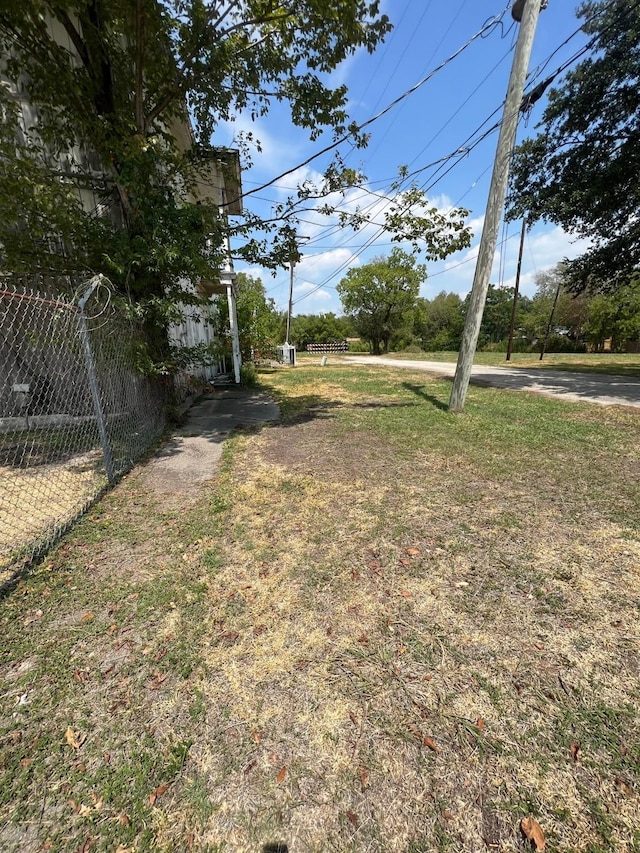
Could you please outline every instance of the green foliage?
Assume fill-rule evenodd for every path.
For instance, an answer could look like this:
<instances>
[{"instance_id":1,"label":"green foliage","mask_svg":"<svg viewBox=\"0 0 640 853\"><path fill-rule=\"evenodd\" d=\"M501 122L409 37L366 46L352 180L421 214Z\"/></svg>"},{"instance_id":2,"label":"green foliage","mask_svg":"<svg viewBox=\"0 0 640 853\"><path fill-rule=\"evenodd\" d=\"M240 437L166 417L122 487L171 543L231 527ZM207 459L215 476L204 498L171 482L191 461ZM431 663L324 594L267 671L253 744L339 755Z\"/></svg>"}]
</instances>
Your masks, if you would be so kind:
<instances>
[{"instance_id":1,"label":"green foliage","mask_svg":"<svg viewBox=\"0 0 640 853\"><path fill-rule=\"evenodd\" d=\"M140 305L146 324L158 330L150 336L154 359L165 360L169 351L163 302L184 303L184 282L196 289L200 279L217 279L228 227L215 199L194 203L198 182L207 183L206 162L217 125L246 110L252 117L266 114L273 102L289 102L292 122L315 138L327 127L339 134L347 133L346 88L326 86L320 79L362 46L371 52L391 27L386 16L379 14L379 0L303 0L287 7L262 0L183 2L179 0L55 0L9 0L0 11L0 55L7 59L3 71L9 83L0 88L0 240L5 270L47 274L100 271ZM243 256L274 268L290 257L290 224L286 216L265 224L249 213L233 232L244 237ZM268 233L283 226L283 236L275 238L271 247L252 233L258 226ZM339 182L344 171L334 163L330 179ZM352 141L361 146L366 139L353 130ZM193 119L194 143L190 137L187 114ZM344 180L351 183L356 177L347 169ZM240 144L255 142L247 136Z\"/></svg>"},{"instance_id":2,"label":"green foliage","mask_svg":"<svg viewBox=\"0 0 640 853\"><path fill-rule=\"evenodd\" d=\"M417 299L420 285L426 276L426 268L416 263L415 257L396 247L388 258L378 257L362 267L350 269L337 287L345 312L352 320L354 327L360 336L370 342L373 354L380 354L381 348L388 353L391 336L411 322Z\"/></svg>"},{"instance_id":3,"label":"green foliage","mask_svg":"<svg viewBox=\"0 0 640 853\"><path fill-rule=\"evenodd\" d=\"M276 309L274 300L266 297L266 292L261 279L241 272L237 276L237 294L236 307L241 353L243 361L249 361L254 358L271 357L280 338L280 329L282 325L282 316ZM231 344L227 332L229 324L228 301L226 296L219 296L216 302L217 310L217 319L216 330L221 339L225 340L228 352L231 353Z\"/></svg>"},{"instance_id":4,"label":"green foliage","mask_svg":"<svg viewBox=\"0 0 640 853\"><path fill-rule=\"evenodd\" d=\"M586 325L586 338L596 351L602 351L606 339L611 339L611 347L614 351L623 350L626 341L640 341L640 278L636 278L623 285L613 294L598 295L591 299L588 306L588 317Z\"/></svg>"},{"instance_id":5,"label":"green foliage","mask_svg":"<svg viewBox=\"0 0 640 853\"><path fill-rule=\"evenodd\" d=\"M416 318L414 329L416 335L422 342L422 349L429 351L457 351L459 347L464 323L464 308L461 298L456 294L448 294L443 291L432 300L420 299L416 310Z\"/></svg>"},{"instance_id":6,"label":"green foliage","mask_svg":"<svg viewBox=\"0 0 640 853\"><path fill-rule=\"evenodd\" d=\"M330 343L342 341L352 333L351 323L348 318L337 316L331 312L315 315L299 315L292 318L291 327L290 342L296 345L299 350L304 350L309 343Z\"/></svg>"},{"instance_id":7,"label":"green foliage","mask_svg":"<svg viewBox=\"0 0 640 853\"><path fill-rule=\"evenodd\" d=\"M623 284L640 263L640 189L637 178L640 166L640 6L624 0L589 0L579 7L578 13L584 20L582 29L590 38L591 54L568 72L558 87L550 91L548 105L538 126L541 130L537 137L527 140L515 150L508 206L511 219L526 217L530 223L542 219L558 223L573 234L591 239L594 245L581 257L567 264L572 290L582 290L587 287L611 290Z\"/></svg>"},{"instance_id":8,"label":"green foliage","mask_svg":"<svg viewBox=\"0 0 640 853\"><path fill-rule=\"evenodd\" d=\"M255 387L258 383L258 378L256 369L253 363L242 363L240 370L240 378L242 386L250 388Z\"/></svg>"},{"instance_id":9,"label":"green foliage","mask_svg":"<svg viewBox=\"0 0 640 853\"><path fill-rule=\"evenodd\" d=\"M0 240L5 270L45 274L103 272L121 293L134 299L147 330L151 362L170 365L171 351L165 330L175 317L175 306L196 303L200 280L217 281L227 236L236 236L242 244L237 251L244 260L275 269L292 259L298 207L355 185L364 177L335 157L317 187L306 182L265 221L247 211L231 228L218 209L219 199L203 197L200 188L210 182L206 165L213 159L233 178L223 150L210 147L219 124L244 113L254 119L267 113L274 102L288 102L293 125L307 129L312 140L328 129L362 147L367 137L347 122L347 88L323 82L333 69L362 47L372 52L391 27L377 0L306 0L284 5L263 0L189 1L173 0L7 0L0 13L0 51L8 84L0 88ZM470 244L464 209L442 213L428 206L424 193L414 186L395 197L384 217L392 240L410 240L433 259ZM244 351L272 337L272 306L263 312L264 293L253 290L260 317L244 335ZM252 147L260 151L260 142L249 133L238 137L238 144L248 159ZM341 215L341 223L357 229L367 221L362 211ZM322 210L332 214L335 208L327 203Z\"/></svg>"},{"instance_id":10,"label":"green foliage","mask_svg":"<svg viewBox=\"0 0 640 853\"><path fill-rule=\"evenodd\" d=\"M540 351L545 336L549 333L546 348L548 352L571 353L584 352L588 346L597 351L603 350L605 341L610 339L613 351L624 351L628 342L640 342L640 277L631 278L614 293L606 294L575 293L571 291L565 263L536 274L537 291L533 298L520 295L516 317L513 348L515 352ZM456 351L459 347L466 306L457 295L442 292L432 300L418 299L415 307L412 333L405 331L405 336L395 341L404 350L419 343L426 352ZM513 295L513 289L490 285L479 338L479 350L489 352L506 352Z\"/></svg>"}]
</instances>

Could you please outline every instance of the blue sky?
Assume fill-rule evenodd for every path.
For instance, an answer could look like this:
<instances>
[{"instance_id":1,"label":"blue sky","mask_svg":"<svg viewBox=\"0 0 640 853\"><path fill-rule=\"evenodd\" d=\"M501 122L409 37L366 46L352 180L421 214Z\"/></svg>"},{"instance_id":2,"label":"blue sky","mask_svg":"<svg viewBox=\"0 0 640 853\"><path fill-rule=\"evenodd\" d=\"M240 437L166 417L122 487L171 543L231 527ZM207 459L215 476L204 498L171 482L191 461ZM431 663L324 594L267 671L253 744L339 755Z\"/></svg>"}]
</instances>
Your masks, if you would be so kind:
<instances>
[{"instance_id":1,"label":"blue sky","mask_svg":"<svg viewBox=\"0 0 640 853\"><path fill-rule=\"evenodd\" d=\"M470 135L497 110L485 128L500 119L518 28L507 11L500 26L476 41L434 77L371 126L369 148L352 151L346 142L339 148L349 165L362 169L369 181L363 189L351 189L345 198L333 198L346 208L371 206L374 221L379 221L399 166L425 170L416 176L419 185L427 185L430 202L442 209L458 204L467 208L474 235L471 248L427 265L428 276L420 294L430 299L442 290L463 295L471 289L498 132L494 132L469 153L449 160L442 166L424 167L460 149ZM350 119L361 124L432 71L505 8L506 0L384 0L383 9L396 27L372 56L361 50L347 60L331 75L331 83L348 85ZM348 269L391 251L390 236L372 224L355 233L313 210L305 212L298 232L307 239L294 279L294 313L342 312L336 287ZM328 143L328 137L311 143L304 132L292 126L285 108L279 106L270 115L253 122L243 116L221 128L215 144L232 145L237 131L250 131L261 141L262 153L254 152L252 165L243 172L245 193L301 162ZM540 15L529 73L537 81L546 77L583 47L586 39L581 32L562 45L578 28L577 0L552 0ZM521 288L526 295L535 293L535 274L582 252L588 247L552 224L539 223L528 234L524 249ZM273 206L291 194L299 181L317 178L329 161L328 154L245 200L245 206L268 217ZM513 285L521 224L514 221L500 231L502 246L497 250L491 281L496 284ZM280 309L287 306L289 280L287 269L273 277L269 271L237 264L237 269L259 276ZM521 117L518 140L533 134L547 99L545 94L527 119Z\"/></svg>"}]
</instances>

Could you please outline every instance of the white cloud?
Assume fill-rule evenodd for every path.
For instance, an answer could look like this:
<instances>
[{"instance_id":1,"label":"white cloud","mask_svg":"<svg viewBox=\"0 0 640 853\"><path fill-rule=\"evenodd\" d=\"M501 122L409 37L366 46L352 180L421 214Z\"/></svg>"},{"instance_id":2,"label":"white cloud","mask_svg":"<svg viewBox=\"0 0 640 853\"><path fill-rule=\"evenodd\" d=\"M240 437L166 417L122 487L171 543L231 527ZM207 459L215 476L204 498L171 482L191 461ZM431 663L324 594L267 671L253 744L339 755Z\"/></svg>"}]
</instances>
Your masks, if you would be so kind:
<instances>
[{"instance_id":1,"label":"white cloud","mask_svg":"<svg viewBox=\"0 0 640 853\"><path fill-rule=\"evenodd\" d=\"M541 224L536 226L526 235L523 256L520 289L523 294L531 296L535 293L535 275L554 266L565 258L573 259L584 253L591 246L588 240L574 238L560 227ZM475 271L475 261L478 255L480 233L469 250L450 256L446 261L429 266L430 277L424 290L425 297L431 298L442 290L458 293L463 297L471 288ZM503 286L513 287L515 280L519 243L519 227L513 224L509 226L509 239L494 255L490 281L500 283L501 264L503 264ZM478 217L474 222L481 223L482 217Z\"/></svg>"}]
</instances>

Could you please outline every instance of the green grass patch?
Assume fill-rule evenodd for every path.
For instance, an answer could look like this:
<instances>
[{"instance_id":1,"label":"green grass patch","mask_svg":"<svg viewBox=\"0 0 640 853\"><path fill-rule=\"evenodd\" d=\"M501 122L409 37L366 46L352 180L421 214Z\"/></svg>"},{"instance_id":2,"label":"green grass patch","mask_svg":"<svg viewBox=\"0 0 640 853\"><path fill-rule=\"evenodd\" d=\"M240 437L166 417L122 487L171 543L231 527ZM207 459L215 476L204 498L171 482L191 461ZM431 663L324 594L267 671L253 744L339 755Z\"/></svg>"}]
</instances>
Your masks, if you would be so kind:
<instances>
[{"instance_id":1,"label":"green grass patch","mask_svg":"<svg viewBox=\"0 0 640 853\"><path fill-rule=\"evenodd\" d=\"M638 519L638 414L628 409L571 404L531 395L471 387L464 417L447 413L448 383L403 370L329 362L258 375L282 406L283 422L229 437L218 476L188 496L151 490L140 469L124 480L0 604L0 746L0 846L2 850L219 851L323 851L528 849L519 828L522 817L534 816L545 832L548 850L569 853L636 851L640 752L637 622L640 596Z\"/></svg>"}]
</instances>

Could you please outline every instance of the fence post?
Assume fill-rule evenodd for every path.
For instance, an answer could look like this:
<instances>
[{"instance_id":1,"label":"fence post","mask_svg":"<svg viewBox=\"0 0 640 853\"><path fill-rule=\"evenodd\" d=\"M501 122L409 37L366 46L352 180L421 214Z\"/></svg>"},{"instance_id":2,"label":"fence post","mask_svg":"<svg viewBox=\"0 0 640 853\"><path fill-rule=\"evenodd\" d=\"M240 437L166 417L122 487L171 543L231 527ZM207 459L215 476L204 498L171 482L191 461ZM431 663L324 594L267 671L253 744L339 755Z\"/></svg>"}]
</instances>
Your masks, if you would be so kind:
<instances>
[{"instance_id":1,"label":"fence post","mask_svg":"<svg viewBox=\"0 0 640 853\"><path fill-rule=\"evenodd\" d=\"M113 484L115 480L114 464L103 412L93 354L91 347L84 309L87 302L96 288L102 282L102 276L97 275L90 280L88 288L78 302L80 334L83 346L88 377L92 400L100 437L105 463L105 468L109 483Z\"/></svg>"}]
</instances>

